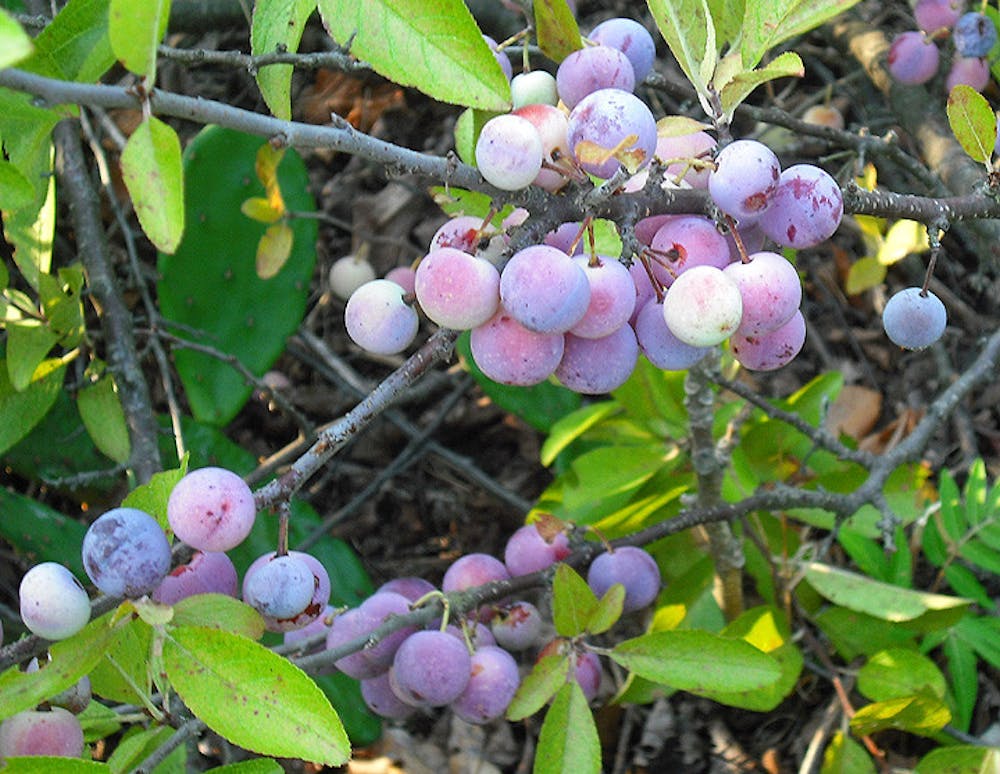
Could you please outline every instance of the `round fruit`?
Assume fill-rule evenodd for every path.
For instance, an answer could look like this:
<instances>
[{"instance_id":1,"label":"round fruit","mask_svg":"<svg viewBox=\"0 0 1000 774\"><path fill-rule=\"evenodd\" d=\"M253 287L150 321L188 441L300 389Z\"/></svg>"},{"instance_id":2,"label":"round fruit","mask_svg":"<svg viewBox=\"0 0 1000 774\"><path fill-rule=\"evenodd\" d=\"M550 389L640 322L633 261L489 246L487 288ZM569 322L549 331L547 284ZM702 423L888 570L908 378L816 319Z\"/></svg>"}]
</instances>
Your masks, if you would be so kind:
<instances>
[{"instance_id":1,"label":"round fruit","mask_svg":"<svg viewBox=\"0 0 1000 774\"><path fill-rule=\"evenodd\" d=\"M887 335L895 344L906 349L918 350L929 346L938 340L943 333L947 323L947 314L944 305L935 294L916 287L911 287L900 291L891 297L887 303L883 312L883 324Z\"/></svg>"},{"instance_id":2,"label":"round fruit","mask_svg":"<svg viewBox=\"0 0 1000 774\"><path fill-rule=\"evenodd\" d=\"M170 545L163 530L154 518L146 512L134 508L122 507L107 512L101 516L88 528L82 543L82 558L84 567L92 582L102 591L110 596L136 598L152 592L169 572L171 561Z\"/></svg>"},{"instance_id":3,"label":"round fruit","mask_svg":"<svg viewBox=\"0 0 1000 774\"><path fill-rule=\"evenodd\" d=\"M256 520L256 509L252 492L243 479L234 472L218 467L206 467L187 473L171 491L167 506L168 521L176 536L189 545L201 551L224 552L237 546L247 537Z\"/></svg>"}]
</instances>

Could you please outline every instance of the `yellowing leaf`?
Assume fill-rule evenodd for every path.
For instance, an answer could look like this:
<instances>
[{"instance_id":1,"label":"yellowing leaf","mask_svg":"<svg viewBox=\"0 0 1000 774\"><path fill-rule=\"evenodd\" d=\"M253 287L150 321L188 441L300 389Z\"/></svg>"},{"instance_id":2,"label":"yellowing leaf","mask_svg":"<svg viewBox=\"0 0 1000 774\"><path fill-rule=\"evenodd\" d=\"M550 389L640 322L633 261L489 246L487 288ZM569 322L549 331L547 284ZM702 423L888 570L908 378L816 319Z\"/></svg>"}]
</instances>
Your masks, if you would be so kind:
<instances>
[{"instance_id":1,"label":"yellowing leaf","mask_svg":"<svg viewBox=\"0 0 1000 774\"><path fill-rule=\"evenodd\" d=\"M538 44L544 54L557 63L562 61L566 56L582 47L582 41L580 31L573 13L565 0L535 0L533 5Z\"/></svg>"},{"instance_id":2,"label":"yellowing leaf","mask_svg":"<svg viewBox=\"0 0 1000 774\"><path fill-rule=\"evenodd\" d=\"M924 225L915 221L907 220L899 220L892 225L884 237L884 241L877 255L878 261L885 266L892 265L912 253L921 253L929 250L927 230Z\"/></svg>"},{"instance_id":3,"label":"yellowing leaf","mask_svg":"<svg viewBox=\"0 0 1000 774\"><path fill-rule=\"evenodd\" d=\"M658 137L671 137L684 136L710 129L710 125L698 121L689 117L680 115L675 115L671 116L665 116L657 121L657 133Z\"/></svg>"},{"instance_id":4,"label":"yellowing leaf","mask_svg":"<svg viewBox=\"0 0 1000 774\"><path fill-rule=\"evenodd\" d=\"M256 273L262 279L269 279L277 274L290 256L294 237L294 233L287 223L281 222L269 227L259 241L256 259Z\"/></svg>"},{"instance_id":5,"label":"yellowing leaf","mask_svg":"<svg viewBox=\"0 0 1000 774\"><path fill-rule=\"evenodd\" d=\"M129 138L121 157L121 164L124 181L131 197L141 226L152 243L160 250L171 254L180 242L185 226L183 171L180 143L174 129L153 116L148 116Z\"/></svg>"},{"instance_id":6,"label":"yellowing leaf","mask_svg":"<svg viewBox=\"0 0 1000 774\"><path fill-rule=\"evenodd\" d=\"M269 224L274 223L282 218L283 212L274 208L269 200L263 197L250 197L241 204L241 212L249 218L256 221Z\"/></svg>"},{"instance_id":7,"label":"yellowing leaf","mask_svg":"<svg viewBox=\"0 0 1000 774\"><path fill-rule=\"evenodd\" d=\"M876 258L869 255L856 261L851 265L845 283L845 292L849 295L855 295L878 286L885 280L887 268Z\"/></svg>"}]
</instances>

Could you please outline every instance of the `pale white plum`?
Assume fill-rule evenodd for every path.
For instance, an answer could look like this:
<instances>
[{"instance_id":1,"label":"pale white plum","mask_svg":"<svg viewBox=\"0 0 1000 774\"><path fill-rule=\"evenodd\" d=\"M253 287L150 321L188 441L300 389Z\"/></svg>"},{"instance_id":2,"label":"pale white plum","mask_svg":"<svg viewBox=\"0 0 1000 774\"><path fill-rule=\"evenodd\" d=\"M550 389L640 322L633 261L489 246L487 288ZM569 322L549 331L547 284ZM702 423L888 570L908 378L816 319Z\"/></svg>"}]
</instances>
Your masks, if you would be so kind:
<instances>
[{"instance_id":1,"label":"pale white plum","mask_svg":"<svg viewBox=\"0 0 1000 774\"><path fill-rule=\"evenodd\" d=\"M770 371L784 366L796 356L804 344L806 333L805 322L801 312L797 310L788 321L775 330L757 337L748 337L736 334L730 339L730 350L738 362L749 370L760 371Z\"/></svg>"},{"instance_id":2,"label":"pale white plum","mask_svg":"<svg viewBox=\"0 0 1000 774\"><path fill-rule=\"evenodd\" d=\"M489 183L503 190L521 190L533 182L541 169L544 152L542 140L537 130L531 122L515 114L503 114L490 119L482 128L475 149L476 164L480 172Z\"/></svg>"},{"instance_id":3,"label":"pale white plum","mask_svg":"<svg viewBox=\"0 0 1000 774\"><path fill-rule=\"evenodd\" d=\"M616 89L631 93L635 86L635 74L631 63L625 53L609 46L598 45L585 47L568 54L559 65L556 76L558 95L568 108L572 109L588 96L602 89Z\"/></svg>"},{"instance_id":4,"label":"pale white plum","mask_svg":"<svg viewBox=\"0 0 1000 774\"><path fill-rule=\"evenodd\" d=\"M543 70L532 70L534 71L520 73L511 79L511 97L513 106L515 110L527 105L542 104L555 106L559 99L555 77Z\"/></svg>"},{"instance_id":5,"label":"pale white plum","mask_svg":"<svg viewBox=\"0 0 1000 774\"><path fill-rule=\"evenodd\" d=\"M638 343L642 352L651 363L662 370L674 371L688 369L704 357L709 352L709 347L694 347L679 340L672 332L666 323L663 312L663 306L653 298L648 301L639 312L634 326Z\"/></svg>"},{"instance_id":6,"label":"pale white plum","mask_svg":"<svg viewBox=\"0 0 1000 774\"><path fill-rule=\"evenodd\" d=\"M538 384L552 375L561 360L564 348L564 334L544 334L531 331L524 327L508 314L500 312L488 322L472 330L470 341L472 355L479 368L491 379L500 383L523 386Z\"/></svg>"},{"instance_id":7,"label":"pale white plum","mask_svg":"<svg viewBox=\"0 0 1000 774\"><path fill-rule=\"evenodd\" d=\"M764 144L754 140L736 140L723 148L715 158L716 168L710 175L708 188L712 199L720 210L741 222L748 223L762 215L770 206L778 185L781 170L780 163L773 151Z\"/></svg>"},{"instance_id":8,"label":"pale white plum","mask_svg":"<svg viewBox=\"0 0 1000 774\"><path fill-rule=\"evenodd\" d=\"M636 84L641 83L652 70L656 54L655 42L648 30L638 22L632 19L617 17L602 22L594 28L588 37L593 42L622 51L632 64Z\"/></svg>"},{"instance_id":9,"label":"pale white plum","mask_svg":"<svg viewBox=\"0 0 1000 774\"><path fill-rule=\"evenodd\" d=\"M279 556L274 552L264 554L252 563L244 575L243 590L244 600L260 612L269 631L285 632L303 628L322 615L329 601L331 590L329 575L320 561L309 553L290 550L286 556ZM308 592L304 605L301 598Z\"/></svg>"},{"instance_id":10,"label":"pale white plum","mask_svg":"<svg viewBox=\"0 0 1000 774\"><path fill-rule=\"evenodd\" d=\"M415 292L415 270L409 266L397 266L387 272L385 276L386 280L394 282L402 288L405 294L411 294Z\"/></svg>"},{"instance_id":11,"label":"pale white plum","mask_svg":"<svg viewBox=\"0 0 1000 774\"><path fill-rule=\"evenodd\" d=\"M447 221L439 227L430 241L429 251L442 247L450 247L474 254L496 234L497 230L488 222L484 223L482 218L471 216L457 216Z\"/></svg>"},{"instance_id":12,"label":"pale white plum","mask_svg":"<svg viewBox=\"0 0 1000 774\"><path fill-rule=\"evenodd\" d=\"M681 181L696 189L707 189L711 170L708 166L699 167L694 165L695 160L707 161L711 159L711 154L717 144L715 139L702 130L688 135L658 137L655 153L657 159L667 164L666 172L676 183Z\"/></svg>"},{"instance_id":13,"label":"pale white plum","mask_svg":"<svg viewBox=\"0 0 1000 774\"><path fill-rule=\"evenodd\" d=\"M608 393L620 386L628 379L635 367L639 352L634 332L629 324L624 324L615 331L603 338L582 338L569 333L565 337L565 347L563 357L555 371L555 376L565 387L578 393L595 395Z\"/></svg>"},{"instance_id":14,"label":"pale white plum","mask_svg":"<svg viewBox=\"0 0 1000 774\"><path fill-rule=\"evenodd\" d=\"M748 337L755 337L769 332L781 326L799 309L802 297L801 282L794 266L781 255L767 251L750 254L748 262L732 263L723 270L739 287L742 299L743 314L738 333Z\"/></svg>"},{"instance_id":15,"label":"pale white plum","mask_svg":"<svg viewBox=\"0 0 1000 774\"><path fill-rule=\"evenodd\" d=\"M583 318L568 331L576 336L587 338L600 338L609 335L626 323L631 316L634 309L636 298L636 290L629 270L617 259L605 256L579 256L574 259L584 270L590 286L590 300Z\"/></svg>"},{"instance_id":16,"label":"pale white plum","mask_svg":"<svg viewBox=\"0 0 1000 774\"><path fill-rule=\"evenodd\" d=\"M403 289L397 283L384 279L376 279L361 286L348 300L345 311L345 325L349 336L361 348L373 353L387 355L402 352L415 338L419 325L419 318L413 306L405 301Z\"/></svg>"},{"instance_id":17,"label":"pale white plum","mask_svg":"<svg viewBox=\"0 0 1000 774\"><path fill-rule=\"evenodd\" d=\"M331 265L328 277L330 288L335 295L343 300L347 300L355 290L363 284L376 278L375 270L367 259L356 255L348 255L340 258Z\"/></svg>"},{"instance_id":18,"label":"pale white plum","mask_svg":"<svg viewBox=\"0 0 1000 774\"><path fill-rule=\"evenodd\" d=\"M583 268L564 252L547 245L532 245L514 254L504 268L500 280L500 296L503 309L527 329L546 334L567 332L585 316L590 300L590 286Z\"/></svg>"},{"instance_id":19,"label":"pale white plum","mask_svg":"<svg viewBox=\"0 0 1000 774\"><path fill-rule=\"evenodd\" d=\"M418 264L415 279L415 293L417 300L427 317L440 326L457 330L468 330L489 320L497 311L500 301L499 288L501 275L492 263L457 249L445 247L430 251Z\"/></svg>"},{"instance_id":20,"label":"pale white plum","mask_svg":"<svg viewBox=\"0 0 1000 774\"><path fill-rule=\"evenodd\" d=\"M90 600L81 583L69 569L61 564L49 561L34 565L23 577L19 586L19 601L21 618L29 630L40 637L50 640L59 640L68 638L80 631L90 619Z\"/></svg>"},{"instance_id":21,"label":"pale white plum","mask_svg":"<svg viewBox=\"0 0 1000 774\"><path fill-rule=\"evenodd\" d=\"M656 122L649 108L636 95L617 89L601 89L584 98L572 111L569 118L569 147L582 168L587 172L603 179L611 178L621 167L620 158L612 157L603 161L586 159L588 145L609 151L619 148L618 155L626 152L631 159L631 166L637 170L648 166L654 156L657 138Z\"/></svg>"},{"instance_id":22,"label":"pale white plum","mask_svg":"<svg viewBox=\"0 0 1000 774\"><path fill-rule=\"evenodd\" d=\"M919 350L931 345L941 337L947 324L947 314L944 305L936 295L917 287L910 287L896 293L888 301L883 311L883 325L887 335L895 344L906 349Z\"/></svg>"},{"instance_id":23,"label":"pale white plum","mask_svg":"<svg viewBox=\"0 0 1000 774\"><path fill-rule=\"evenodd\" d=\"M650 248L655 254L651 264L655 276L665 287L669 287L679 275L695 266L710 266L721 269L730 264L730 252L725 236L719 232L714 222L704 216L689 215L671 219L658 230L651 241Z\"/></svg>"},{"instance_id":24,"label":"pale white plum","mask_svg":"<svg viewBox=\"0 0 1000 774\"><path fill-rule=\"evenodd\" d=\"M557 108L547 104L530 104L517 109L511 114L526 119L536 128L542 143L544 163L570 171L568 166L571 162L568 141L568 119L565 113ZM556 169L543 166L533 180L534 184L551 192L556 192L566 184L568 177Z\"/></svg>"},{"instance_id":25,"label":"pale white plum","mask_svg":"<svg viewBox=\"0 0 1000 774\"><path fill-rule=\"evenodd\" d=\"M677 278L666 293L663 305L663 312L666 323L675 336L683 342L696 347L709 347L721 343L738 329L742 315L742 300L738 286L718 268L707 266L696 266L686 271Z\"/></svg>"},{"instance_id":26,"label":"pale white plum","mask_svg":"<svg viewBox=\"0 0 1000 774\"><path fill-rule=\"evenodd\" d=\"M224 468L209 466L192 471L184 476L172 489L167 504L167 517L176 537L199 551L224 552L237 546L246 538L255 523L256 509L252 492L241 476Z\"/></svg>"},{"instance_id":27,"label":"pale white plum","mask_svg":"<svg viewBox=\"0 0 1000 774\"><path fill-rule=\"evenodd\" d=\"M799 249L816 246L830 237L839 226L843 213L843 195L835 179L821 168L808 164L799 164L782 171L771 205L758 221L761 228L766 235L781 246Z\"/></svg>"}]
</instances>

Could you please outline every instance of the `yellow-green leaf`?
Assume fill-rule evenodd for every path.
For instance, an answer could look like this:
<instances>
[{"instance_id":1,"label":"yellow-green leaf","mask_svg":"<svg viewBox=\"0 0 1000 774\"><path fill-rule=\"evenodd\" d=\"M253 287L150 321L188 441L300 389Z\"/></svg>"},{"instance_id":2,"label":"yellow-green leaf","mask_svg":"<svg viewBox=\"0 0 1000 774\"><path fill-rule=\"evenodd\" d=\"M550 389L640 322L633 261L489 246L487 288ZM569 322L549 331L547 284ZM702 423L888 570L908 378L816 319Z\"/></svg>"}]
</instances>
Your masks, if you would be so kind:
<instances>
[{"instance_id":1,"label":"yellow-green leaf","mask_svg":"<svg viewBox=\"0 0 1000 774\"><path fill-rule=\"evenodd\" d=\"M838 730L831 740L824 753L823 763L820 774L875 774L876 770L873 762L862 746L847 735Z\"/></svg>"},{"instance_id":2,"label":"yellow-green leaf","mask_svg":"<svg viewBox=\"0 0 1000 774\"><path fill-rule=\"evenodd\" d=\"M952 88L947 101L946 111L951 128L959 144L972 159L988 165L993 152L996 136L996 118L986 98L968 85L960 84Z\"/></svg>"},{"instance_id":3,"label":"yellow-green leaf","mask_svg":"<svg viewBox=\"0 0 1000 774\"><path fill-rule=\"evenodd\" d=\"M866 256L854 262L849 269L845 284L845 292L849 295L854 295L878 286L884 281L887 271L886 266L879 261L876 257Z\"/></svg>"},{"instance_id":4,"label":"yellow-green leaf","mask_svg":"<svg viewBox=\"0 0 1000 774\"><path fill-rule=\"evenodd\" d=\"M290 256L294 238L294 233L288 223L282 222L268 227L258 244L258 248L256 256L256 273L262 279L269 279L279 272Z\"/></svg>"},{"instance_id":5,"label":"yellow-green leaf","mask_svg":"<svg viewBox=\"0 0 1000 774\"><path fill-rule=\"evenodd\" d=\"M180 242L184 228L184 200L183 171L180 143L175 130L152 115L142 122L129 139L121 157L121 163L124 181L132 200L141 226L152 243L160 250L171 254Z\"/></svg>"},{"instance_id":6,"label":"yellow-green leaf","mask_svg":"<svg viewBox=\"0 0 1000 774\"><path fill-rule=\"evenodd\" d=\"M929 248L927 230L924 224L915 221L903 219L895 222L889 229L877 254L878 261L885 266L891 265L911 254L926 252Z\"/></svg>"},{"instance_id":7,"label":"yellow-green leaf","mask_svg":"<svg viewBox=\"0 0 1000 774\"><path fill-rule=\"evenodd\" d=\"M241 601L223 594L212 593L194 595L181 600L174 605L173 625L178 626L203 626L222 629L255 640L260 639L265 630L263 618L256 610Z\"/></svg>"},{"instance_id":8,"label":"yellow-green leaf","mask_svg":"<svg viewBox=\"0 0 1000 774\"><path fill-rule=\"evenodd\" d=\"M282 212L274 208L269 200L263 197L248 197L241 205L241 212L249 218L262 223L272 224L280 220L283 215Z\"/></svg>"},{"instance_id":9,"label":"yellow-green leaf","mask_svg":"<svg viewBox=\"0 0 1000 774\"><path fill-rule=\"evenodd\" d=\"M742 31L742 38L740 50L744 68L753 68L759 63L767 51L782 42L816 28L830 19L857 4L860 0L770 0L766 1L746 2Z\"/></svg>"},{"instance_id":10,"label":"yellow-green leaf","mask_svg":"<svg viewBox=\"0 0 1000 774\"><path fill-rule=\"evenodd\" d=\"M710 125L696 120L687 116L679 115L670 115L662 118L657 121L657 133L658 137L671 137L686 136L701 131L711 129Z\"/></svg>"},{"instance_id":11,"label":"yellow-green leaf","mask_svg":"<svg viewBox=\"0 0 1000 774\"><path fill-rule=\"evenodd\" d=\"M26 318L25 319L8 321L6 325L7 333L7 371L13 388L19 392L25 390L32 381L36 370L60 337L48 326L38 319Z\"/></svg>"},{"instance_id":12,"label":"yellow-green leaf","mask_svg":"<svg viewBox=\"0 0 1000 774\"><path fill-rule=\"evenodd\" d=\"M715 28L706 0L648 0L648 5L659 30L685 75L695 88L705 111L711 113L707 84L716 67L718 57L715 48Z\"/></svg>"},{"instance_id":13,"label":"yellow-green leaf","mask_svg":"<svg viewBox=\"0 0 1000 774\"><path fill-rule=\"evenodd\" d=\"M77 405L85 428L99 450L114 461L123 464L129 460L131 448L128 426L114 381L110 374L106 373L94 383L81 388L77 396Z\"/></svg>"},{"instance_id":14,"label":"yellow-green leaf","mask_svg":"<svg viewBox=\"0 0 1000 774\"><path fill-rule=\"evenodd\" d=\"M163 662L168 678L185 704L212 729L235 745L266 755L301 759L330 766L342 766L350 757L350 745L340 719L323 692L301 669L265 647L247 638L217 629L189 626L176 628L166 635L163 650Z\"/></svg>"},{"instance_id":15,"label":"yellow-green leaf","mask_svg":"<svg viewBox=\"0 0 1000 774\"><path fill-rule=\"evenodd\" d=\"M533 5L538 44L544 54L558 64L568 55L582 47L582 41L580 31L573 13L565 0L535 0Z\"/></svg>"},{"instance_id":16,"label":"yellow-green leaf","mask_svg":"<svg viewBox=\"0 0 1000 774\"><path fill-rule=\"evenodd\" d=\"M0 209L7 211L17 210L31 203L34 198L34 189L31 183L23 173L10 162L0 159ZM2 42L0 42L0 52L3 51Z\"/></svg>"},{"instance_id":17,"label":"yellow-green leaf","mask_svg":"<svg viewBox=\"0 0 1000 774\"><path fill-rule=\"evenodd\" d=\"M533 770L534 774L598 774L601 769L601 746L592 712L578 683L573 681L564 685L557 694L546 716L539 734L537 753Z\"/></svg>"},{"instance_id":18,"label":"yellow-green leaf","mask_svg":"<svg viewBox=\"0 0 1000 774\"><path fill-rule=\"evenodd\" d=\"M155 80L157 49L166 31L170 10L171 0L145 0L137 4L134 0L110 0L108 33L112 49L116 57L130 71L147 77L151 82Z\"/></svg>"},{"instance_id":19,"label":"yellow-green leaf","mask_svg":"<svg viewBox=\"0 0 1000 774\"><path fill-rule=\"evenodd\" d=\"M21 27L16 20L12 18L6 10L0 8L0 68L8 67L13 65L30 55L33 50L33 45L30 38Z\"/></svg>"},{"instance_id":20,"label":"yellow-green leaf","mask_svg":"<svg viewBox=\"0 0 1000 774\"><path fill-rule=\"evenodd\" d=\"M272 0L268 2L255 2L251 28L251 52L255 55L271 53L279 48L292 53L297 51L308 18L316 6L316 0ZM288 64L275 64L261 67L256 74L258 86L265 101L275 117L285 120L291 119L290 91L293 66Z\"/></svg>"},{"instance_id":21,"label":"yellow-green leaf","mask_svg":"<svg viewBox=\"0 0 1000 774\"><path fill-rule=\"evenodd\" d=\"M870 735L884 730L895 729L922 735L929 736L941 730L951 719L951 714L944 702L937 697L921 694L892 699L867 705L858 710L850 722L851 731L860 736Z\"/></svg>"},{"instance_id":22,"label":"yellow-green leaf","mask_svg":"<svg viewBox=\"0 0 1000 774\"><path fill-rule=\"evenodd\" d=\"M751 92L763 83L783 77L802 77L805 71L801 58L794 52L788 51L779 56L762 68L737 73L721 88L721 100L723 111L726 116L731 116L738 105L742 103Z\"/></svg>"}]
</instances>

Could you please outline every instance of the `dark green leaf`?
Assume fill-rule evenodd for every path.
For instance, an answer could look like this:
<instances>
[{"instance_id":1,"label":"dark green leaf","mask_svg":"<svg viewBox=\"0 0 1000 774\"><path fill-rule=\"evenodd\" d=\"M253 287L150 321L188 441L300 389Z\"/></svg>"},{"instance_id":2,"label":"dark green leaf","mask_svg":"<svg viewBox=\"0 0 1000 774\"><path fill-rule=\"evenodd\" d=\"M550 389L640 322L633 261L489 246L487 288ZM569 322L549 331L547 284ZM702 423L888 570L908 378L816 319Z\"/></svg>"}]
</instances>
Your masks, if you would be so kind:
<instances>
[{"instance_id":1,"label":"dark green leaf","mask_svg":"<svg viewBox=\"0 0 1000 774\"><path fill-rule=\"evenodd\" d=\"M841 731L837 731L834 735L824 753L823 763L820 774L876 774L876 767L862 745Z\"/></svg>"},{"instance_id":2,"label":"dark green leaf","mask_svg":"<svg viewBox=\"0 0 1000 774\"><path fill-rule=\"evenodd\" d=\"M21 68L46 76L71 81L94 82L107 71L115 61L108 34L109 0L70 0L34 40L35 52L28 60L19 64Z\"/></svg>"},{"instance_id":3,"label":"dark green leaf","mask_svg":"<svg viewBox=\"0 0 1000 774\"><path fill-rule=\"evenodd\" d=\"M598 607L598 600L583 578L574 570L566 564L561 563L557 565L553 584L553 615L556 631L560 636L570 638L578 636L586 631L590 620Z\"/></svg>"},{"instance_id":4,"label":"dark green leaf","mask_svg":"<svg viewBox=\"0 0 1000 774\"><path fill-rule=\"evenodd\" d=\"M115 383L109 372L104 374L97 382L81 388L77 396L77 403L81 418L90 436L99 450L114 461L123 464L129 460L131 446L128 427Z\"/></svg>"},{"instance_id":5,"label":"dark green leaf","mask_svg":"<svg viewBox=\"0 0 1000 774\"><path fill-rule=\"evenodd\" d=\"M523 720L541 709L567 681L570 667L568 655L560 654L545 655L533 666L532 670L522 681L506 713L507 719L511 721Z\"/></svg>"},{"instance_id":6,"label":"dark green leaf","mask_svg":"<svg viewBox=\"0 0 1000 774\"><path fill-rule=\"evenodd\" d=\"M874 653L858 672L858 690L869 699L876 701L892 699L923 693L944 699L947 684L944 676L934 662L925 656L914 650L895 648Z\"/></svg>"},{"instance_id":7,"label":"dark green leaf","mask_svg":"<svg viewBox=\"0 0 1000 774\"><path fill-rule=\"evenodd\" d=\"M19 554L35 562L56 561L70 568L78 578L86 578L79 551L86 529L85 525L38 501L0 487L0 507L4 516L0 519L0 535L15 548Z\"/></svg>"}]
</instances>

